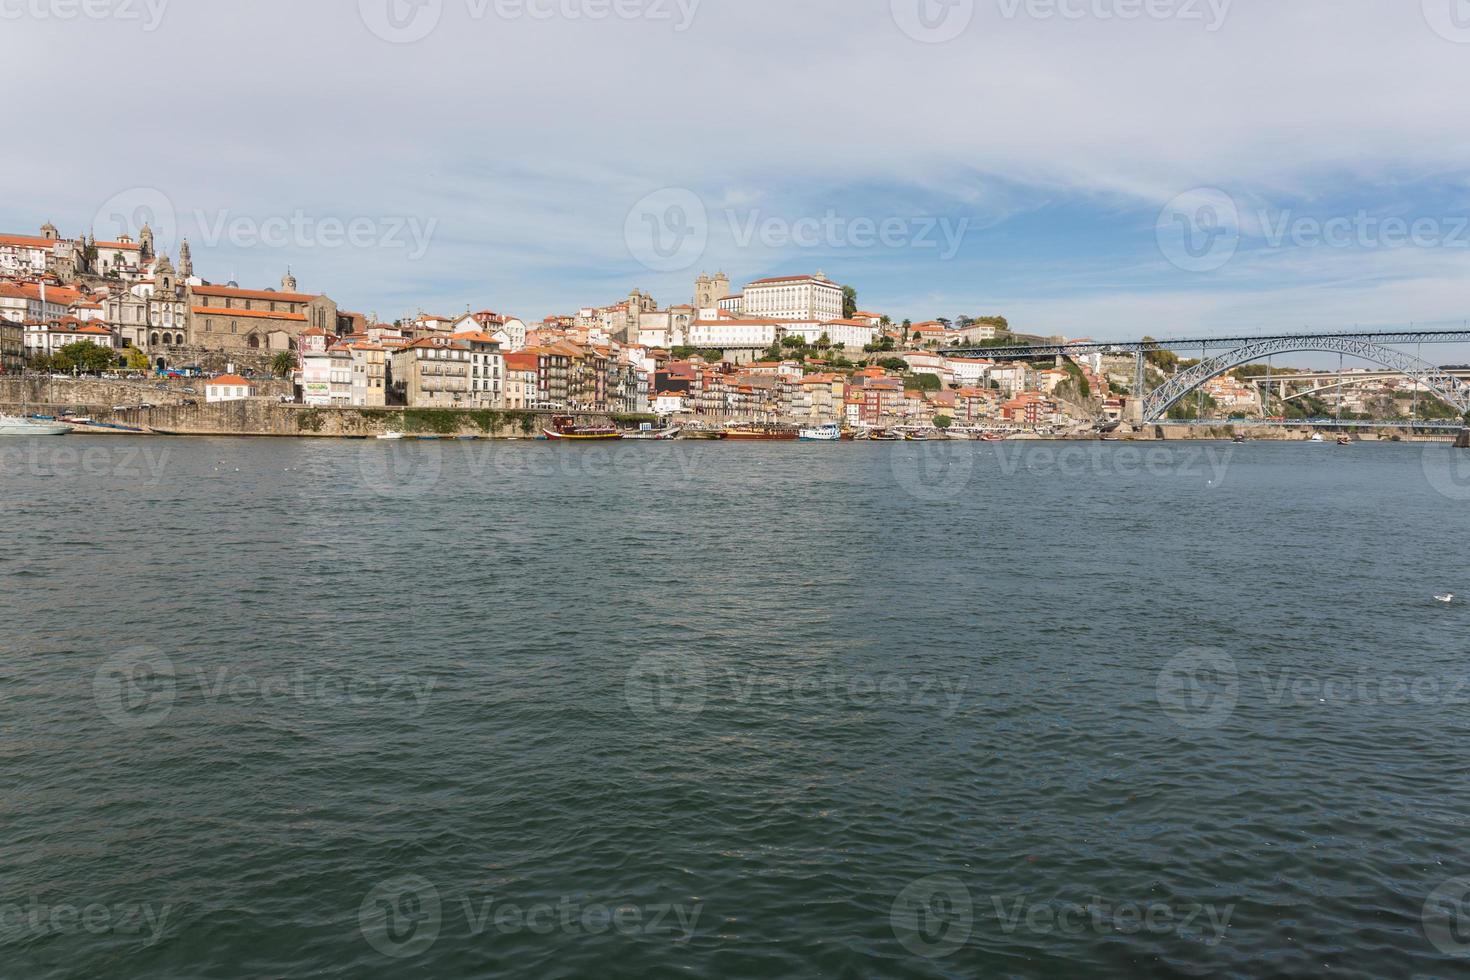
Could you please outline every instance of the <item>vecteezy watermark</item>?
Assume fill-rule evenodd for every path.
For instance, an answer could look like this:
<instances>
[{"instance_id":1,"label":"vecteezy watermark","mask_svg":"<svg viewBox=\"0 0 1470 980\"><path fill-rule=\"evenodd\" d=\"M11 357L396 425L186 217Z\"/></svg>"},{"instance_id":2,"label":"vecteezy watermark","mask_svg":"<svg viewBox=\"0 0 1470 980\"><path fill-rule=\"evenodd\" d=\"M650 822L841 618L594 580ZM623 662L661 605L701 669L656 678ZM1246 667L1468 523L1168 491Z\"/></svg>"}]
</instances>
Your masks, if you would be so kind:
<instances>
[{"instance_id":1,"label":"vecteezy watermark","mask_svg":"<svg viewBox=\"0 0 1470 980\"><path fill-rule=\"evenodd\" d=\"M241 706L287 701L319 707L370 706L399 709L412 719L423 716L437 680L409 675L380 675L351 671L308 672L304 667L276 672L252 672L230 667L177 669L172 659L155 648L136 647L107 658L93 676L94 700L104 717L123 729L143 729L157 726L167 719L181 694L200 701Z\"/></svg>"},{"instance_id":2,"label":"vecteezy watermark","mask_svg":"<svg viewBox=\"0 0 1470 980\"><path fill-rule=\"evenodd\" d=\"M685 188L664 188L646 195L633 205L625 218L624 237L631 256L652 272L677 272L689 269L702 257L708 244L709 230L708 212L702 199L692 191Z\"/></svg>"},{"instance_id":3,"label":"vecteezy watermark","mask_svg":"<svg viewBox=\"0 0 1470 980\"><path fill-rule=\"evenodd\" d=\"M1421 920L1426 937L1440 952L1453 957L1470 958L1470 877L1459 877L1448 881L1434 889L1425 901L1421 915Z\"/></svg>"},{"instance_id":4,"label":"vecteezy watermark","mask_svg":"<svg viewBox=\"0 0 1470 980\"><path fill-rule=\"evenodd\" d=\"M474 23L492 19L504 22L532 21L602 22L610 20L641 21L669 26L675 33L686 33L692 26L702 0L462 0L452 8L462 7L464 16ZM444 0L358 0L361 20L371 33L388 43L405 44L422 40L434 32L444 18L446 6Z\"/></svg>"},{"instance_id":5,"label":"vecteezy watermark","mask_svg":"<svg viewBox=\"0 0 1470 980\"><path fill-rule=\"evenodd\" d=\"M117 242L126 237L138 244L142 229L147 227L154 235L154 249L156 253L171 252L180 239L177 210L171 198L160 189L152 187L133 187L114 194L98 208L93 218L92 231L99 243Z\"/></svg>"},{"instance_id":6,"label":"vecteezy watermark","mask_svg":"<svg viewBox=\"0 0 1470 980\"><path fill-rule=\"evenodd\" d=\"M420 261L428 252L438 225L438 218L425 219L414 215L357 215L353 216L317 215L298 208L290 213L264 216L237 214L227 209L212 211L194 209L190 215L198 241L209 248L225 244L236 248L315 249L377 249L402 250L409 261Z\"/></svg>"},{"instance_id":7,"label":"vecteezy watermark","mask_svg":"<svg viewBox=\"0 0 1470 980\"><path fill-rule=\"evenodd\" d=\"M924 43L942 43L955 39L965 32L974 18L976 5L975 0L890 0L892 18L901 31L912 39Z\"/></svg>"},{"instance_id":8,"label":"vecteezy watermark","mask_svg":"<svg viewBox=\"0 0 1470 980\"><path fill-rule=\"evenodd\" d=\"M1214 488L1224 483L1234 452L1233 447L1206 445L1138 447L1097 442L1069 443L1006 442L990 445L954 440L907 443L895 448L889 463L898 485L914 498L926 502L950 502L970 490L978 469L986 468L1008 478L1020 475L1051 475L1067 479L1117 479L1143 476L1191 478Z\"/></svg>"},{"instance_id":9,"label":"vecteezy watermark","mask_svg":"<svg viewBox=\"0 0 1470 980\"><path fill-rule=\"evenodd\" d=\"M1168 261L1183 271L1199 273L1212 272L1224 267L1236 255L1241 239L1239 208L1231 196L1218 188L1198 188L1176 196L1163 207L1156 221L1155 231L1158 247Z\"/></svg>"},{"instance_id":10,"label":"vecteezy watermark","mask_svg":"<svg viewBox=\"0 0 1470 980\"><path fill-rule=\"evenodd\" d=\"M1430 28L1442 38L1458 44L1470 44L1470 4L1463 0L1421 0L1423 15Z\"/></svg>"},{"instance_id":11,"label":"vecteezy watermark","mask_svg":"<svg viewBox=\"0 0 1470 980\"><path fill-rule=\"evenodd\" d=\"M1173 21L1199 26L1211 33L1219 31L1227 19L1233 0L993 0L999 16L1005 20L1014 21L1023 18L1038 21ZM976 14L977 0L889 0L893 21L905 35L924 43L943 43L957 38L968 29Z\"/></svg>"},{"instance_id":12,"label":"vecteezy watermark","mask_svg":"<svg viewBox=\"0 0 1470 980\"><path fill-rule=\"evenodd\" d=\"M991 895L989 902L1002 931L1008 935L1023 933L1043 936L1068 935L1148 934L1156 936L1172 935L1211 947L1218 946L1224 939L1235 910L1234 904L1220 906L1210 903L1171 903L1159 901L1110 901L1095 895L1085 903L1053 900L1034 901L1028 896L1005 896Z\"/></svg>"},{"instance_id":13,"label":"vecteezy watermark","mask_svg":"<svg viewBox=\"0 0 1470 980\"><path fill-rule=\"evenodd\" d=\"M598 902L564 895L555 901L529 901L483 893L469 894L446 906L436 885L421 876L405 876L381 883L370 891L359 908L359 929L371 947L391 958L408 959L425 953L447 929L453 928L457 935L474 939L529 933L534 935L595 936L613 933L626 937L651 936L671 938L676 943L687 943L695 937L704 903L640 903L611 900ZM462 916L463 924L445 921Z\"/></svg>"},{"instance_id":14,"label":"vecteezy watermark","mask_svg":"<svg viewBox=\"0 0 1470 980\"><path fill-rule=\"evenodd\" d=\"M958 253L971 225L970 218L888 216L877 218L863 216L850 218L829 209L820 217L791 218L765 215L756 209L742 213L734 209L726 209L725 214L734 243L742 249L757 244L769 249L794 247L836 250L906 249L936 252L940 261L951 261Z\"/></svg>"},{"instance_id":15,"label":"vecteezy watermark","mask_svg":"<svg viewBox=\"0 0 1470 980\"><path fill-rule=\"evenodd\" d=\"M641 657L629 670L625 684L625 700L637 715L651 721L667 721L671 715L698 715L712 695L728 703L779 702L793 705L840 704L869 708L884 705L935 709L940 718L953 718L970 686L970 677L951 678L934 675L907 675L894 672L846 673L831 669L813 673L783 673L725 668L711 669L699 654L658 654Z\"/></svg>"},{"instance_id":16,"label":"vecteezy watermark","mask_svg":"<svg viewBox=\"0 0 1470 980\"><path fill-rule=\"evenodd\" d=\"M1009 21L1024 18L1043 21L1057 20L1072 21L1092 20L1101 21L1175 21L1202 26L1206 32L1213 33L1220 30L1228 16L1233 0L996 0L1002 16Z\"/></svg>"},{"instance_id":17,"label":"vecteezy watermark","mask_svg":"<svg viewBox=\"0 0 1470 980\"><path fill-rule=\"evenodd\" d=\"M106 477L126 480L147 478L149 485L159 485L171 455L168 447L156 451L152 446L92 446L82 450L69 446L42 445L36 440L25 446L0 445L0 477L22 475L53 479L72 479L79 476Z\"/></svg>"},{"instance_id":18,"label":"vecteezy watermark","mask_svg":"<svg viewBox=\"0 0 1470 980\"><path fill-rule=\"evenodd\" d=\"M1262 208L1255 216L1267 247L1274 249L1285 248L1385 249L1416 248L1470 249L1470 215L1405 217L1396 215L1379 216L1362 209L1348 215L1327 216L1299 215L1288 209L1277 211Z\"/></svg>"},{"instance_id":19,"label":"vecteezy watermark","mask_svg":"<svg viewBox=\"0 0 1470 980\"><path fill-rule=\"evenodd\" d=\"M1450 500L1458 502L1470 501L1470 451L1455 448L1447 443L1429 443L1424 446L1421 456L1421 469L1430 487L1437 493Z\"/></svg>"},{"instance_id":20,"label":"vecteezy watermark","mask_svg":"<svg viewBox=\"0 0 1470 980\"><path fill-rule=\"evenodd\" d=\"M1161 211L1155 227L1159 248L1169 263L1188 272L1212 272L1224 267L1238 254L1248 228L1252 245L1264 249L1319 249L1392 250L1408 248L1470 250L1470 214L1414 215L1375 214L1363 208L1347 214L1306 214L1290 209L1262 208L1244 213L1232 196L1216 188L1198 188L1175 197Z\"/></svg>"},{"instance_id":21,"label":"vecteezy watermark","mask_svg":"<svg viewBox=\"0 0 1470 980\"><path fill-rule=\"evenodd\" d=\"M1216 728L1223 724L1233 715L1240 696L1240 678L1234 659L1225 650L1196 648L1184 652L1172 659L1159 673L1156 683L1157 698L1166 715L1182 728L1196 730Z\"/></svg>"},{"instance_id":22,"label":"vecteezy watermark","mask_svg":"<svg viewBox=\"0 0 1470 980\"><path fill-rule=\"evenodd\" d=\"M103 715L118 727L128 729L146 729L160 724L171 711L176 694L176 678L173 661L159 649L148 646L135 646L110 656L98 667L93 678L94 701Z\"/></svg>"},{"instance_id":23,"label":"vecteezy watermark","mask_svg":"<svg viewBox=\"0 0 1470 980\"><path fill-rule=\"evenodd\" d=\"M958 878L936 874L911 883L900 892L890 909L890 923L896 938L909 951L926 958L938 958L950 955L964 947L972 936L974 924L974 903L969 889Z\"/></svg>"},{"instance_id":24,"label":"vecteezy watermark","mask_svg":"<svg viewBox=\"0 0 1470 980\"><path fill-rule=\"evenodd\" d=\"M694 717L703 711L707 697L708 671L703 657L690 653L667 652L640 656L628 672L624 686L625 701L635 714L646 720L665 722L678 717Z\"/></svg>"},{"instance_id":25,"label":"vecteezy watermark","mask_svg":"<svg viewBox=\"0 0 1470 980\"><path fill-rule=\"evenodd\" d=\"M141 903L59 902L42 902L39 897L33 896L24 902L0 901L0 944L37 937L78 935L101 936L138 936L144 948L154 946L161 937L173 908L170 904Z\"/></svg>"},{"instance_id":26,"label":"vecteezy watermark","mask_svg":"<svg viewBox=\"0 0 1470 980\"><path fill-rule=\"evenodd\" d=\"M444 462L443 453L438 441L422 441L416 440L394 441L372 440L360 443L357 462L362 483L376 494L387 498L406 499L418 498L434 489L442 478Z\"/></svg>"},{"instance_id":27,"label":"vecteezy watermark","mask_svg":"<svg viewBox=\"0 0 1470 980\"><path fill-rule=\"evenodd\" d=\"M970 889L958 877L936 874L911 883L897 896L890 910L890 922L895 936L905 948L919 956L936 959L952 955L967 946L978 929L997 929L1005 935L1024 933L1042 936L1120 935L1174 935L1213 947L1223 942L1236 906L1219 906L1208 903L1176 903L1157 901L1111 901L1095 895L1084 903L1053 899L1035 901L1026 895L991 895L977 904Z\"/></svg>"},{"instance_id":28,"label":"vecteezy watermark","mask_svg":"<svg viewBox=\"0 0 1470 980\"><path fill-rule=\"evenodd\" d=\"M883 215L879 216L845 216L830 208L820 215L790 216L769 214L757 209L727 209L722 213L730 241L738 248L850 250L900 249L934 253L943 262L956 258L973 223L969 217ZM701 197L687 188L665 188L644 196L630 210L625 221L625 241L631 255L652 272L671 272L689 270L705 254L712 230L709 211Z\"/></svg>"},{"instance_id":29,"label":"vecteezy watermark","mask_svg":"<svg viewBox=\"0 0 1470 980\"><path fill-rule=\"evenodd\" d=\"M155 32L163 21L170 0L0 0L0 20L15 21L24 19L70 23L80 20L99 21L114 21L137 24L145 32Z\"/></svg>"},{"instance_id":30,"label":"vecteezy watermark","mask_svg":"<svg viewBox=\"0 0 1470 980\"><path fill-rule=\"evenodd\" d=\"M1259 704L1276 709L1335 708L1350 706L1435 706L1470 707L1470 674L1383 673L1364 668L1325 671L1276 667L1243 670L1232 655L1217 649L1194 649L1173 658L1157 676L1157 699L1167 715L1181 727L1199 730L1219 727L1230 719L1243 701L1259 699Z\"/></svg>"}]
</instances>

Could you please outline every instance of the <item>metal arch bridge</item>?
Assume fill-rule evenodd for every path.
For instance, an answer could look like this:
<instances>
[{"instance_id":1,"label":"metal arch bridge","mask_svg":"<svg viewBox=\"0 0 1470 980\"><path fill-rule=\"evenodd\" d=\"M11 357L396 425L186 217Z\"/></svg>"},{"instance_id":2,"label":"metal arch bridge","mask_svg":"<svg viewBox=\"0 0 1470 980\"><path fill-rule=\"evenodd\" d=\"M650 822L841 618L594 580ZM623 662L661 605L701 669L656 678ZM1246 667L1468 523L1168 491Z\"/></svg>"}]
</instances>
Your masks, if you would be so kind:
<instances>
[{"instance_id":1,"label":"metal arch bridge","mask_svg":"<svg viewBox=\"0 0 1470 980\"><path fill-rule=\"evenodd\" d=\"M1283 337L1259 341L1204 361L1170 379L1145 397L1143 411L1144 421L1155 421L1166 415L1169 409L1210 380L1239 366L1278 354L1305 352L1330 352L1352 356L1384 365L1422 384L1462 413L1470 413L1470 387L1449 373L1415 356L1364 339L1341 337Z\"/></svg>"},{"instance_id":2,"label":"metal arch bridge","mask_svg":"<svg viewBox=\"0 0 1470 980\"><path fill-rule=\"evenodd\" d=\"M1088 341L1073 343L1063 341L1006 347L955 349L940 352L947 356L1013 360L1098 353L1117 355L1134 354L1137 360L1136 391L1144 391L1145 359L1149 352L1175 349L1201 352L1201 362L1142 397L1142 422L1156 422L1164 418L1171 407L1212 379L1239 366L1279 354L1309 352L1339 353L1375 362L1420 382L1462 413L1470 413L1470 386L1446 371L1415 356L1390 348L1386 344L1470 343L1470 330L1410 331L1311 333L1273 336L1172 339L1106 343ZM1203 357L1210 349L1226 351L1213 358Z\"/></svg>"}]
</instances>

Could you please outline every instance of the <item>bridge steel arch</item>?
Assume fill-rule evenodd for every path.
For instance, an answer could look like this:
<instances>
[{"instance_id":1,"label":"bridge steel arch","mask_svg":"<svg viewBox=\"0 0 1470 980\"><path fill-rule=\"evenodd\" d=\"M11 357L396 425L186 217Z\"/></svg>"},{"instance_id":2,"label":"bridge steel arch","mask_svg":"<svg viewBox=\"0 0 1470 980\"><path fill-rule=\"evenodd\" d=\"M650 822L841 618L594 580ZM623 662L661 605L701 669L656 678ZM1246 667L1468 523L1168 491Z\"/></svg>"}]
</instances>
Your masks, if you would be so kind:
<instances>
[{"instance_id":1,"label":"bridge steel arch","mask_svg":"<svg viewBox=\"0 0 1470 980\"><path fill-rule=\"evenodd\" d=\"M1470 412L1470 387L1446 372L1415 356L1358 338L1318 336L1314 337L1277 337L1246 345L1209 359L1178 375L1145 396L1143 415L1145 422L1155 422L1164 418L1173 406L1210 380L1239 366L1279 354L1306 352L1340 353L1371 361L1400 372L1427 387L1462 413Z\"/></svg>"}]
</instances>

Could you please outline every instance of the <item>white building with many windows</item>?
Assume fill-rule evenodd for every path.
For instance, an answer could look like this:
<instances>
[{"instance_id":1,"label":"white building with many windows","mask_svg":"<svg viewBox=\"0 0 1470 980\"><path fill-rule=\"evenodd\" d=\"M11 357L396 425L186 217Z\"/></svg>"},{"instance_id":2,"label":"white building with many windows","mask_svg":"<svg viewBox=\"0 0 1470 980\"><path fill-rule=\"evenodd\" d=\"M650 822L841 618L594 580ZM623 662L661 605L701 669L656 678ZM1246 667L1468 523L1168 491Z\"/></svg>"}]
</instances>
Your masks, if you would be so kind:
<instances>
[{"instance_id":1,"label":"white building with many windows","mask_svg":"<svg viewBox=\"0 0 1470 980\"><path fill-rule=\"evenodd\" d=\"M759 280L746 286L740 298L740 310L743 317L822 322L837 320L843 316L843 288L819 272L814 275L783 277Z\"/></svg>"},{"instance_id":2,"label":"white building with many windows","mask_svg":"<svg viewBox=\"0 0 1470 980\"><path fill-rule=\"evenodd\" d=\"M693 322L690 326L686 341L688 346L700 348L716 348L721 349L734 347L755 348L765 348L774 344L782 333L783 324L774 320L761 319L722 318L717 320L700 320Z\"/></svg>"}]
</instances>

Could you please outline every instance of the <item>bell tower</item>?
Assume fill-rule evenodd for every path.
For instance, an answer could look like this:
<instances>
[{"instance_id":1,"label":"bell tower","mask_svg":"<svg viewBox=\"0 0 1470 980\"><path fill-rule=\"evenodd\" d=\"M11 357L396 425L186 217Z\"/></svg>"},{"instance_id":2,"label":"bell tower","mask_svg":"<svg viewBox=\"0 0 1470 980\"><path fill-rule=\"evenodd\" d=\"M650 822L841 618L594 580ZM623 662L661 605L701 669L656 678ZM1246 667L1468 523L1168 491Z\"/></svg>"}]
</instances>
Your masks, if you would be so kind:
<instances>
[{"instance_id":1,"label":"bell tower","mask_svg":"<svg viewBox=\"0 0 1470 980\"><path fill-rule=\"evenodd\" d=\"M286 273L281 282L282 291L289 293L296 293L299 285L288 266Z\"/></svg>"}]
</instances>

